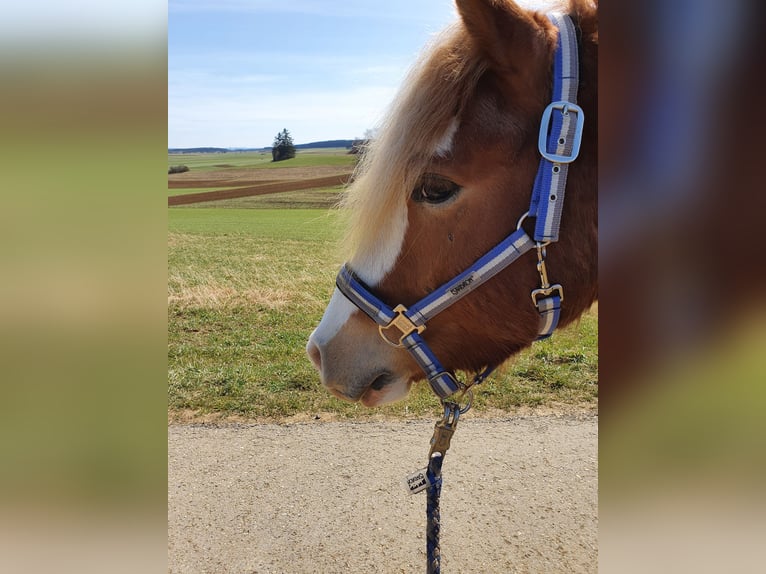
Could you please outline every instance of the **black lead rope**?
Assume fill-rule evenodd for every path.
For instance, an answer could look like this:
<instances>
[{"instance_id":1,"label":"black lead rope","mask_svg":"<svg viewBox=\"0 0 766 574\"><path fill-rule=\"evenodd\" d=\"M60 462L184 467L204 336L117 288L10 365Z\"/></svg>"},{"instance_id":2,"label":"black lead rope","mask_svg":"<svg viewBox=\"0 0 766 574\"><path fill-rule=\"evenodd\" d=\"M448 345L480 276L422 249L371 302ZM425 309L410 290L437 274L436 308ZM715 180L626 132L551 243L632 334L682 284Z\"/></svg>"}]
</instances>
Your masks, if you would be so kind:
<instances>
[{"instance_id":1,"label":"black lead rope","mask_svg":"<svg viewBox=\"0 0 766 574\"><path fill-rule=\"evenodd\" d=\"M439 501L442 483L441 471L444 458L457 425L461 412L467 411L468 406L461 411L460 406L456 403L444 401L444 415L435 425L429 456L429 462L426 470L427 488L426 486L427 500L426 512L427 516L426 539L427 561L427 574L439 574L441 557L439 540L440 536L440 514Z\"/></svg>"},{"instance_id":2,"label":"black lead rope","mask_svg":"<svg viewBox=\"0 0 766 574\"><path fill-rule=\"evenodd\" d=\"M443 460L443 456L439 453L435 453L430 460L427 472L428 479L431 485L427 487L427 506L426 510L427 516L426 538L427 560L427 574L439 574L440 570L440 559L441 559L439 542L440 532L440 516L439 499L441 491L442 480L441 475L441 468Z\"/></svg>"}]
</instances>

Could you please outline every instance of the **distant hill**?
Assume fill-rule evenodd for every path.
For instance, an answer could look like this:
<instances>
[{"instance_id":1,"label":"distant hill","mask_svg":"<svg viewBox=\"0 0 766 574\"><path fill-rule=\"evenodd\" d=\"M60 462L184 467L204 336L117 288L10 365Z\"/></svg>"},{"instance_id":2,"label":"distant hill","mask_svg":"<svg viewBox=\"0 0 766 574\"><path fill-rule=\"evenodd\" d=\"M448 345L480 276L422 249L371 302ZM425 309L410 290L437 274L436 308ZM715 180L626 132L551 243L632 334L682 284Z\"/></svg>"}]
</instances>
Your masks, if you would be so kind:
<instances>
[{"instance_id":1,"label":"distant hill","mask_svg":"<svg viewBox=\"0 0 766 574\"><path fill-rule=\"evenodd\" d=\"M296 149L328 148L350 148L355 140L329 140L295 145Z\"/></svg>"},{"instance_id":2,"label":"distant hill","mask_svg":"<svg viewBox=\"0 0 766 574\"><path fill-rule=\"evenodd\" d=\"M232 150L226 148L208 147L199 147L197 148L168 148L168 153L173 154L198 153L226 153Z\"/></svg>"},{"instance_id":3,"label":"distant hill","mask_svg":"<svg viewBox=\"0 0 766 574\"><path fill-rule=\"evenodd\" d=\"M193 148L168 148L168 153L173 154L204 153L221 153L251 151L270 151L272 147L254 148L230 148L208 147L197 147ZM341 140L328 140L295 145L295 149L339 148L351 148L355 140L347 139Z\"/></svg>"}]
</instances>

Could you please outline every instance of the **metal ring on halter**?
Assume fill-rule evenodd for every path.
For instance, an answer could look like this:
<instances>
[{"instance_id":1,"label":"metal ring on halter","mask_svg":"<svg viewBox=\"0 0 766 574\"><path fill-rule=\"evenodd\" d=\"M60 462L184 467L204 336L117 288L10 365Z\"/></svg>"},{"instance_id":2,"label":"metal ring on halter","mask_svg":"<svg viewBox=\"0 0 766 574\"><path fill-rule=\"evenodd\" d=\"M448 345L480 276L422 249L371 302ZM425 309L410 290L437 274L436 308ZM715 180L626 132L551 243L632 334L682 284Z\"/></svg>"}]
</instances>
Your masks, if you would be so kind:
<instances>
[{"instance_id":1,"label":"metal ring on halter","mask_svg":"<svg viewBox=\"0 0 766 574\"><path fill-rule=\"evenodd\" d=\"M446 408L451 404L456 405L459 409L459 413L462 414L466 413L471 407L473 399L473 394L471 388L474 383L467 385L461 382L452 372L442 371L429 378L429 381L445 376L454 381L456 387L458 387L458 390L441 400L441 404ZM463 406L460 405L460 399L468 395L468 402Z\"/></svg>"},{"instance_id":2,"label":"metal ring on halter","mask_svg":"<svg viewBox=\"0 0 766 574\"><path fill-rule=\"evenodd\" d=\"M525 219L529 216L530 213L531 212L527 211L518 219L516 229L517 231L521 229L521 226Z\"/></svg>"},{"instance_id":3,"label":"metal ring on halter","mask_svg":"<svg viewBox=\"0 0 766 574\"><path fill-rule=\"evenodd\" d=\"M441 403L446 409L448 404L453 404L457 406L460 414L464 414L470 410L473 400L473 393L471 388L460 383L461 389L446 399L442 399ZM467 402L461 406L460 400L467 396L468 397Z\"/></svg>"},{"instance_id":4,"label":"metal ring on halter","mask_svg":"<svg viewBox=\"0 0 766 574\"><path fill-rule=\"evenodd\" d=\"M473 399L473 393L471 388L466 388L463 390L462 397L467 396L468 399L464 407L460 407L459 414L464 414L469 411L472 405Z\"/></svg>"}]
</instances>

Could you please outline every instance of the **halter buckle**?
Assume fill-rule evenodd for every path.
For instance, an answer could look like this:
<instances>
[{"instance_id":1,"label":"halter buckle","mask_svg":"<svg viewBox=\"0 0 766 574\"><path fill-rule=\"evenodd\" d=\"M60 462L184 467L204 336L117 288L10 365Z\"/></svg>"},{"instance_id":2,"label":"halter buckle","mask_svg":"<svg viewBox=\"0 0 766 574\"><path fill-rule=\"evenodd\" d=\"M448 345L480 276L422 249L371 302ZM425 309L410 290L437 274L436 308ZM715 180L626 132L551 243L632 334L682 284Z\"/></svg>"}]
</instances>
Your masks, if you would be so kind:
<instances>
[{"instance_id":1,"label":"halter buckle","mask_svg":"<svg viewBox=\"0 0 766 574\"><path fill-rule=\"evenodd\" d=\"M565 101L557 101L549 104L544 111L541 122L538 140L538 148L541 155L547 160L554 163L571 163L578 157L580 149L583 131L584 121L584 113L581 107L571 102ZM572 145L570 153L566 155L547 152L547 146L548 134L550 130L553 110L559 110L563 116L568 116L571 112L576 116L574 131L572 135Z\"/></svg>"},{"instance_id":2,"label":"halter buckle","mask_svg":"<svg viewBox=\"0 0 766 574\"><path fill-rule=\"evenodd\" d=\"M379 325L379 332L383 340L390 345L396 348L404 348L403 340L413 332L421 333L425 330L426 326L417 326L405 315L407 308L401 304L392 309L397 315L385 326ZM396 342L387 335L388 330L394 327L400 331L401 335Z\"/></svg>"}]
</instances>

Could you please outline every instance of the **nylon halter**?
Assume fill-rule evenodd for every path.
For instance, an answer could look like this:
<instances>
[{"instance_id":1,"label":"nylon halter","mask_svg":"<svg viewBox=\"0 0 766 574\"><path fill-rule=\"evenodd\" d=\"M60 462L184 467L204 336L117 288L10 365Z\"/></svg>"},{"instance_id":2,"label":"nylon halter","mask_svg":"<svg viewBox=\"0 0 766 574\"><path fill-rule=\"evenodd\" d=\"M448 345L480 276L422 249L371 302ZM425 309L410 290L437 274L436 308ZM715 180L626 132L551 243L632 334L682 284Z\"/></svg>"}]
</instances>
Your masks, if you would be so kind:
<instances>
[{"instance_id":1,"label":"nylon halter","mask_svg":"<svg viewBox=\"0 0 766 574\"><path fill-rule=\"evenodd\" d=\"M443 400L466 387L442 366L421 335L430 319L493 277L531 249L536 248L538 259L537 268L540 275L540 287L531 291L531 299L541 317L537 340L549 337L557 327L564 290L560 284L551 285L548 280L545 258L547 245L558 240L569 163L578 157L582 136L584 117L582 109L576 104L578 83L578 57L576 33L571 19L567 15L549 14L549 18L559 30L554 58L552 103L547 106L542 117L537 146L542 156L534 184L529 211L522 215L514 231L463 272L408 308L401 304L392 308L375 296L346 263L337 276L336 284L341 293L378 324L381 337L391 345L407 349L425 373L431 388ZM526 217L536 218L535 232L531 238L521 227ZM483 381L496 366L489 366L474 378L473 384Z\"/></svg>"}]
</instances>

